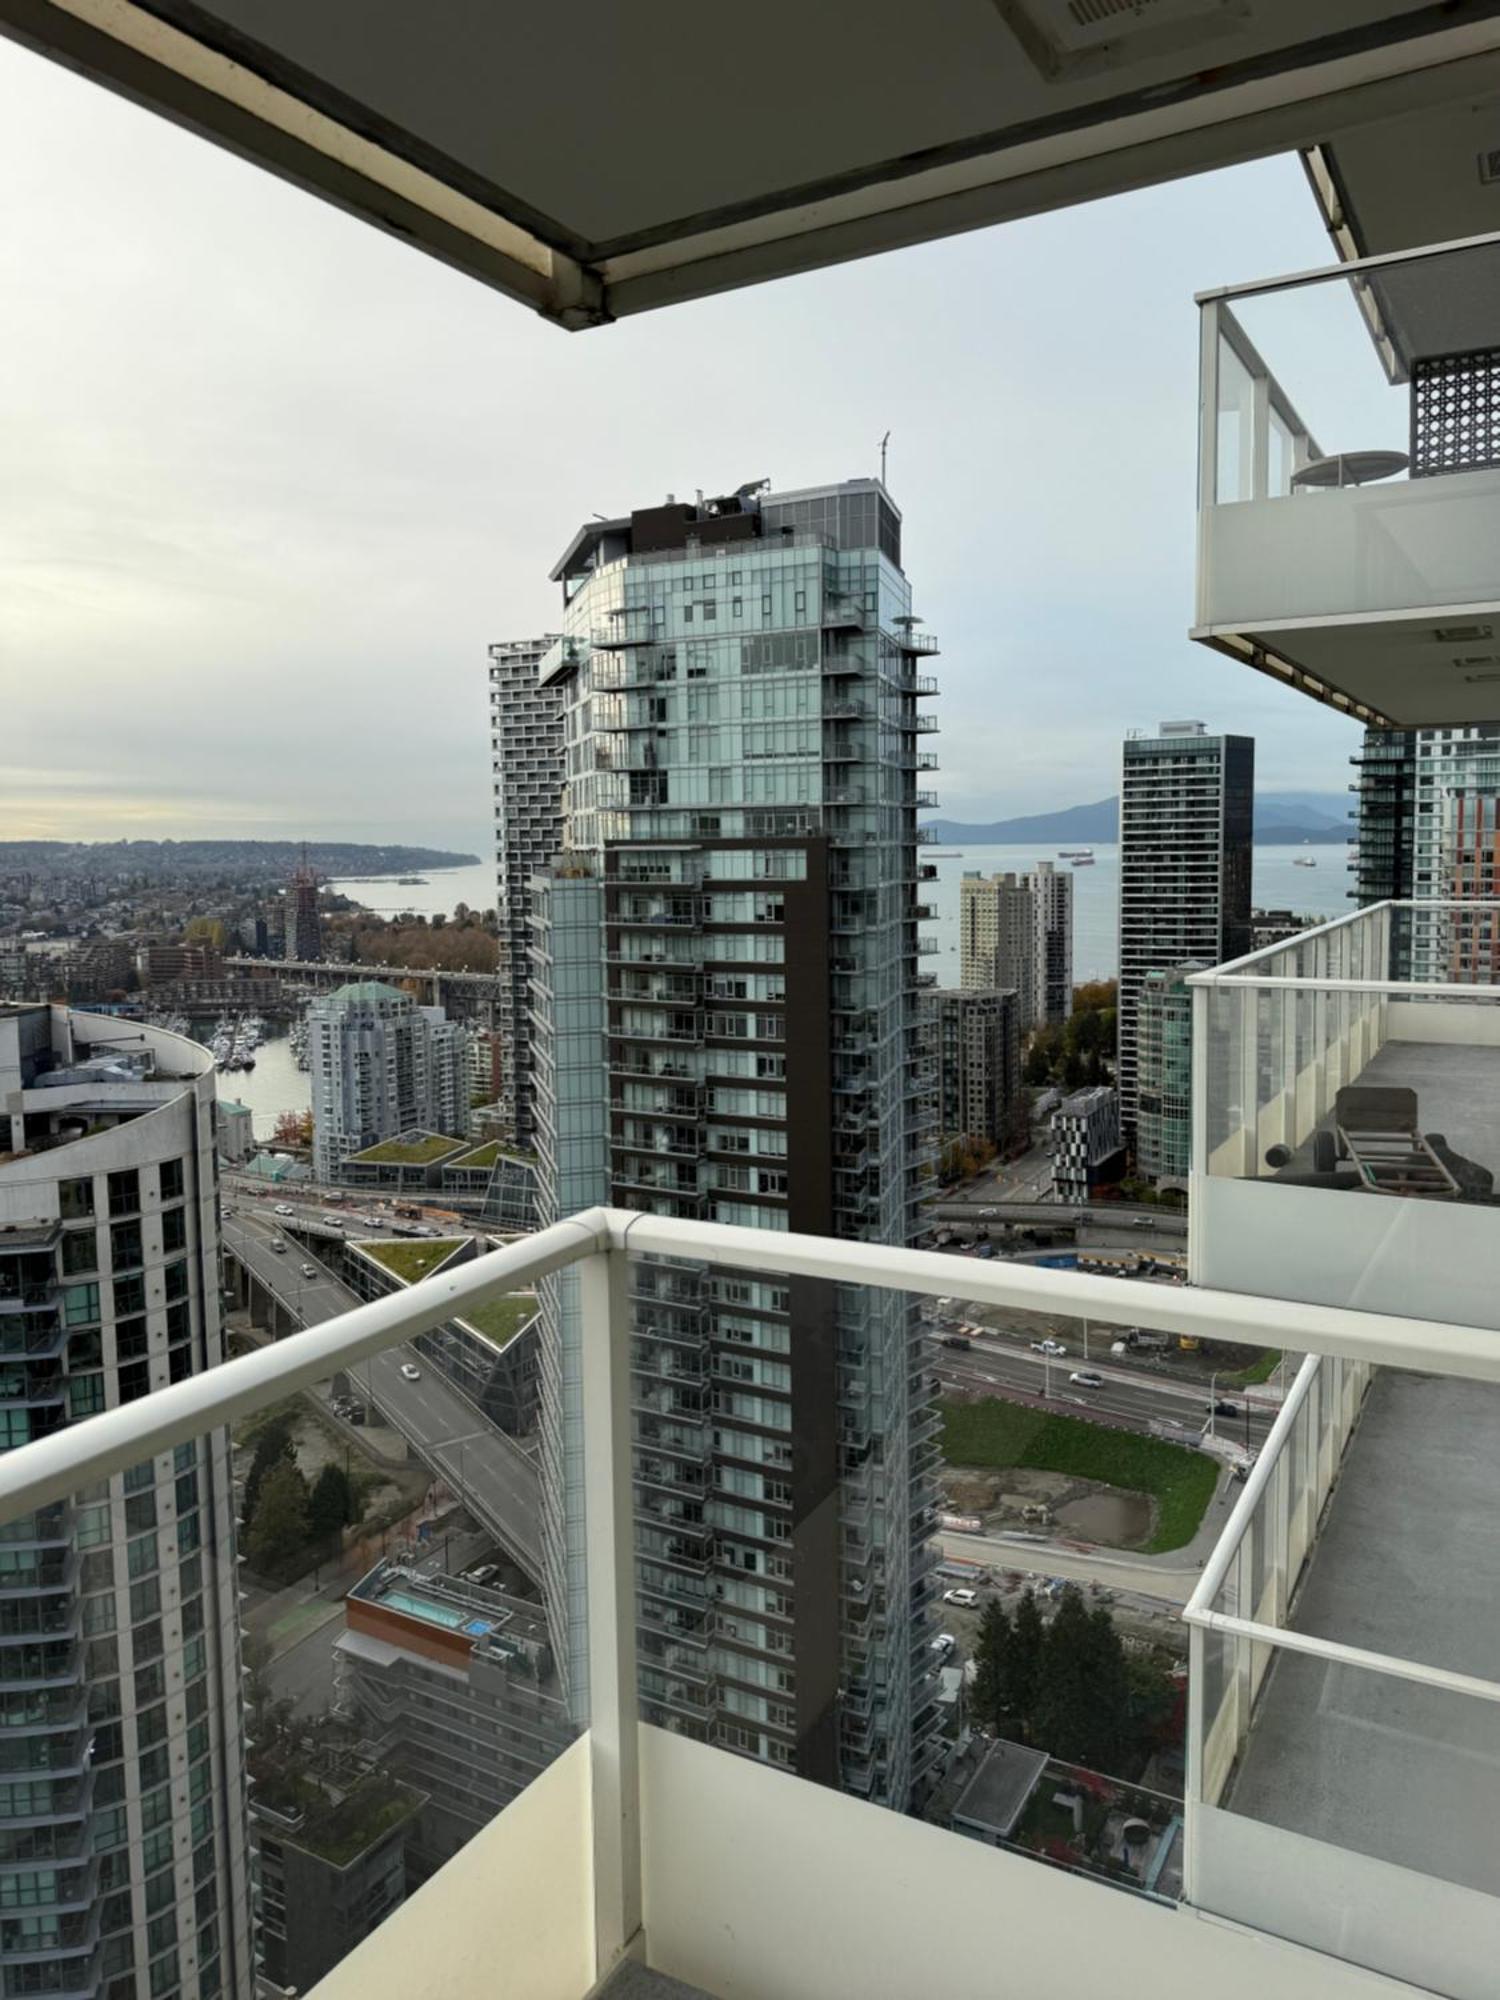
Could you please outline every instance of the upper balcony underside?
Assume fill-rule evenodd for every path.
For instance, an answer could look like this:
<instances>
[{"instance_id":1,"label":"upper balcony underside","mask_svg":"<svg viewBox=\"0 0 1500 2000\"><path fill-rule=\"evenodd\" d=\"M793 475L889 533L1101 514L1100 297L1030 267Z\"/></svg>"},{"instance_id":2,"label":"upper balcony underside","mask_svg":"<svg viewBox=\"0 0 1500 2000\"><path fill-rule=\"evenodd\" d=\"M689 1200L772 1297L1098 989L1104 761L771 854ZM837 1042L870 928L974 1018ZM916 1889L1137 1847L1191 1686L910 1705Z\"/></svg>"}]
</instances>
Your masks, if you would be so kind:
<instances>
[{"instance_id":1,"label":"upper balcony underside","mask_svg":"<svg viewBox=\"0 0 1500 2000\"><path fill-rule=\"evenodd\" d=\"M353 34L345 10L273 5L266 0L0 0L0 30L574 328L1196 171L1365 125L1375 111L1460 102L1494 86L1495 35L1482 21L1446 19L1419 0L1257 0L1256 6L1067 7L1029 0L919 9L898 0L864 0L854 32L844 10L771 5L748 35L741 16L672 5L624 12L593 0L566 10L528 9L523 32L504 8L423 9L367 0Z\"/></svg>"}]
</instances>

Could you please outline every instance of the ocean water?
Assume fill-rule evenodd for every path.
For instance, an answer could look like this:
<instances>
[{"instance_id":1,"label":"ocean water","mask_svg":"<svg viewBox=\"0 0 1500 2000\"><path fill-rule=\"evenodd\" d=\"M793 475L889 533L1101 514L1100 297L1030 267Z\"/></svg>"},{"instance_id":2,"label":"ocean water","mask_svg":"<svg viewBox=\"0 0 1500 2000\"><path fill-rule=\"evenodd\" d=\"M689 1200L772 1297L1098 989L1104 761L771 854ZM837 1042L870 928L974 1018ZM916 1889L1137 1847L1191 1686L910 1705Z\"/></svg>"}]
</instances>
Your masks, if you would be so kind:
<instances>
[{"instance_id":1,"label":"ocean water","mask_svg":"<svg viewBox=\"0 0 1500 2000\"><path fill-rule=\"evenodd\" d=\"M1254 849L1253 896L1255 907L1288 909L1322 922L1351 908L1347 894L1351 883L1344 846L1338 843L1319 847L1259 846ZM421 884L401 886L395 877L337 879L328 886L379 914L450 915L460 901L479 911L496 907L495 870L489 863L429 872ZM1071 870L1074 884L1074 963L1076 980L1114 977L1118 969L1117 917L1119 885L1119 844L1094 844L1095 865ZM943 984L958 984L959 881L964 872L1025 872L1044 859L1058 860L1056 848L1004 845L937 850L938 878L928 897L937 911L933 929L940 951L930 965ZM1298 855L1313 856L1315 868L1295 866Z\"/></svg>"},{"instance_id":2,"label":"ocean water","mask_svg":"<svg viewBox=\"0 0 1500 2000\"><path fill-rule=\"evenodd\" d=\"M1351 880L1342 843L1319 847L1259 846L1254 849L1252 891L1254 907L1292 910L1320 922L1351 909L1347 894ZM928 964L944 986L959 984L959 883L964 872L995 873L1024 872L1049 859L1066 868L1054 849L1006 845L969 847L957 852L942 845L936 850L937 882L928 886L936 914L934 929L940 951ZM1116 977L1118 970L1119 843L1098 843L1094 845L1095 865L1070 870L1074 883L1074 981ZM1297 867L1296 857L1307 853L1315 858L1315 868Z\"/></svg>"},{"instance_id":3,"label":"ocean water","mask_svg":"<svg viewBox=\"0 0 1500 2000\"><path fill-rule=\"evenodd\" d=\"M465 867L417 872L423 876L422 882L403 886L396 876L330 879L328 887L382 916L406 914L450 916L460 902L480 912L497 908L497 877L494 862L482 862Z\"/></svg>"}]
</instances>

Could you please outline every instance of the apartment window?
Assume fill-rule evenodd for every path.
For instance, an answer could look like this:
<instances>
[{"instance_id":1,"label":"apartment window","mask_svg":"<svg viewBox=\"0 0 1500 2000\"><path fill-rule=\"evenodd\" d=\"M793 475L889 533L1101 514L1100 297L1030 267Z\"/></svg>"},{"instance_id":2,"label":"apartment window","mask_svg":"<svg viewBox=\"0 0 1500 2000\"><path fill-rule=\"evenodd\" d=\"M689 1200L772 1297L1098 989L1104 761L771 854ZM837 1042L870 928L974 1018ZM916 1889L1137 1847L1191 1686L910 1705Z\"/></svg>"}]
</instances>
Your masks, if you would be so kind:
<instances>
[{"instance_id":1,"label":"apartment window","mask_svg":"<svg viewBox=\"0 0 1500 2000\"><path fill-rule=\"evenodd\" d=\"M117 1319L144 1312L146 1308L144 1276L135 1275L116 1279L114 1285L114 1311Z\"/></svg>"},{"instance_id":2,"label":"apartment window","mask_svg":"<svg viewBox=\"0 0 1500 2000\"><path fill-rule=\"evenodd\" d=\"M108 1178L109 1215L114 1218L138 1213L140 1208L139 1172L134 1169L111 1173Z\"/></svg>"},{"instance_id":3,"label":"apartment window","mask_svg":"<svg viewBox=\"0 0 1500 2000\"><path fill-rule=\"evenodd\" d=\"M114 1223L110 1229L111 1249L111 1270L117 1272L136 1270L143 1264L142 1231L138 1221Z\"/></svg>"},{"instance_id":4,"label":"apartment window","mask_svg":"<svg viewBox=\"0 0 1500 2000\"><path fill-rule=\"evenodd\" d=\"M168 1254L185 1249L187 1243L186 1210L181 1206L164 1212L162 1219L163 1241L163 1251Z\"/></svg>"},{"instance_id":5,"label":"apartment window","mask_svg":"<svg viewBox=\"0 0 1500 2000\"><path fill-rule=\"evenodd\" d=\"M64 1220L80 1220L94 1216L94 1191L92 1177L62 1181L59 1188L61 1215Z\"/></svg>"},{"instance_id":6,"label":"apartment window","mask_svg":"<svg viewBox=\"0 0 1500 2000\"><path fill-rule=\"evenodd\" d=\"M147 1357L149 1340L147 1322L144 1316L118 1322L116 1328L116 1362L144 1361Z\"/></svg>"},{"instance_id":7,"label":"apartment window","mask_svg":"<svg viewBox=\"0 0 1500 2000\"><path fill-rule=\"evenodd\" d=\"M185 1298L188 1290L187 1264L184 1259L165 1267L165 1296L169 1301Z\"/></svg>"},{"instance_id":8,"label":"apartment window","mask_svg":"<svg viewBox=\"0 0 1500 2000\"><path fill-rule=\"evenodd\" d=\"M185 1189L184 1161L180 1158L162 1162L159 1171L160 1196L163 1202L182 1199Z\"/></svg>"},{"instance_id":9,"label":"apartment window","mask_svg":"<svg viewBox=\"0 0 1500 2000\"><path fill-rule=\"evenodd\" d=\"M98 1269L95 1232L90 1229L68 1231L64 1236L62 1246L62 1267L65 1275L81 1275L94 1272Z\"/></svg>"},{"instance_id":10,"label":"apartment window","mask_svg":"<svg viewBox=\"0 0 1500 2000\"><path fill-rule=\"evenodd\" d=\"M97 1283L69 1285L64 1288L64 1321L67 1326L72 1327L98 1322L100 1318L100 1289Z\"/></svg>"}]
</instances>

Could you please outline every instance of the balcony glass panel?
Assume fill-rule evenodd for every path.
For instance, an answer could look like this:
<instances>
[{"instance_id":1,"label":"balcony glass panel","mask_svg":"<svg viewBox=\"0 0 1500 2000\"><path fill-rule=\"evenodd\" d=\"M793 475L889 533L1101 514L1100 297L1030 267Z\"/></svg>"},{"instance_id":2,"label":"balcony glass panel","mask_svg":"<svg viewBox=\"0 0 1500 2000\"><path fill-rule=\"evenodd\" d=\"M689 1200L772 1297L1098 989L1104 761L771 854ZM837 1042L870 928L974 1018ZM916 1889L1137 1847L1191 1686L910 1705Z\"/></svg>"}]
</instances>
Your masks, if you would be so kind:
<instances>
[{"instance_id":1,"label":"balcony glass panel","mask_svg":"<svg viewBox=\"0 0 1500 2000\"><path fill-rule=\"evenodd\" d=\"M1268 1448L1187 1615L1194 1627L1195 1719L1189 1753L1190 1898L1197 1906L1463 2000L1489 1993L1500 1927L1500 1874L1490 1833L1500 1741L1500 1684L1493 1681L1493 1601L1500 1584L1500 1559L1488 1530L1500 1426L1500 1386L1310 1356L1304 1363Z\"/></svg>"}]
</instances>

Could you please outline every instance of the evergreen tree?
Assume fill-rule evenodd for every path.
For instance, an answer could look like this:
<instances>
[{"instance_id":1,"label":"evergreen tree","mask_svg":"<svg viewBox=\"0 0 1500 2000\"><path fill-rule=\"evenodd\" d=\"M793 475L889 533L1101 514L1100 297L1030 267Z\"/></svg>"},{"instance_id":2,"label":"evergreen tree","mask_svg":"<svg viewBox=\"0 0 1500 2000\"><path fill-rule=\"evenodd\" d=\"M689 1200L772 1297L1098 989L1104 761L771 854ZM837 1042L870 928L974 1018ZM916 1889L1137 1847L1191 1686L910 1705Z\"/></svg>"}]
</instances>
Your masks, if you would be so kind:
<instances>
[{"instance_id":1,"label":"evergreen tree","mask_svg":"<svg viewBox=\"0 0 1500 2000\"><path fill-rule=\"evenodd\" d=\"M335 1462L323 1466L312 1488L308 1504L308 1521L313 1535L321 1539L335 1535L355 1518L354 1498L349 1479L343 1467Z\"/></svg>"},{"instance_id":2,"label":"evergreen tree","mask_svg":"<svg viewBox=\"0 0 1500 2000\"><path fill-rule=\"evenodd\" d=\"M1004 1657L1000 1693L1001 1708L1031 1741L1036 1739L1032 1723L1044 1667L1046 1631L1034 1593L1029 1587L1019 1600Z\"/></svg>"},{"instance_id":3,"label":"evergreen tree","mask_svg":"<svg viewBox=\"0 0 1500 2000\"><path fill-rule=\"evenodd\" d=\"M1046 1635L1038 1690L1033 1712L1034 1736L1038 1745L1063 1762L1088 1763L1094 1728L1088 1679L1092 1634L1090 1617L1079 1591L1071 1585L1065 1591Z\"/></svg>"},{"instance_id":4,"label":"evergreen tree","mask_svg":"<svg viewBox=\"0 0 1500 2000\"><path fill-rule=\"evenodd\" d=\"M257 1439L243 1494L241 1521L248 1526L255 1514L264 1480L273 1467L282 1461L293 1457L290 1417L280 1416L272 1418L263 1428Z\"/></svg>"},{"instance_id":5,"label":"evergreen tree","mask_svg":"<svg viewBox=\"0 0 1500 2000\"><path fill-rule=\"evenodd\" d=\"M1117 1773L1129 1750L1132 1730L1132 1696L1124 1649L1108 1610L1099 1605L1089 1615L1089 1629L1085 1643L1085 1674L1091 1721L1086 1762L1102 1770Z\"/></svg>"},{"instance_id":6,"label":"evergreen tree","mask_svg":"<svg viewBox=\"0 0 1500 2000\"><path fill-rule=\"evenodd\" d=\"M1011 1622L999 1600L992 1600L984 1608L973 1656L976 1670L971 1692L972 1713L977 1724L998 1734L1005 1733L1008 1716L1004 1694L1007 1656L1012 1638Z\"/></svg>"},{"instance_id":7,"label":"evergreen tree","mask_svg":"<svg viewBox=\"0 0 1500 2000\"><path fill-rule=\"evenodd\" d=\"M308 1497L306 1481L294 1463L288 1458L274 1465L263 1480L246 1538L246 1557L252 1568L264 1575L274 1576L294 1562L308 1542Z\"/></svg>"}]
</instances>

